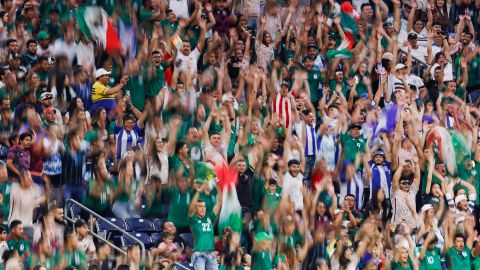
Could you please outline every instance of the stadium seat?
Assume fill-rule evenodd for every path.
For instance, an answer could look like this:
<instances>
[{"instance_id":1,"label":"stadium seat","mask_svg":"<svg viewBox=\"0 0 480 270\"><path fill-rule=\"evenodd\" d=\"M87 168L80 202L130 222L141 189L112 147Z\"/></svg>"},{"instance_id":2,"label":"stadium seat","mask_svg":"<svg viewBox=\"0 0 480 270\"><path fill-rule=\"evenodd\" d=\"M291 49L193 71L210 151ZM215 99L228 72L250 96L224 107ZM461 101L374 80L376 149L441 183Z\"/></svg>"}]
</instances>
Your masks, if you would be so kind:
<instances>
[{"instance_id":1,"label":"stadium seat","mask_svg":"<svg viewBox=\"0 0 480 270\"><path fill-rule=\"evenodd\" d=\"M141 232L132 232L131 234L141 241L145 246L146 249L150 248L152 245L153 244L150 237L147 233ZM122 245L124 248L131 246L132 244L139 243L136 241L132 238L126 235L124 235L121 237Z\"/></svg>"},{"instance_id":2,"label":"stadium seat","mask_svg":"<svg viewBox=\"0 0 480 270\"><path fill-rule=\"evenodd\" d=\"M125 220L126 224L126 230L129 231L149 232L155 231L154 225L152 221L148 219L140 218L128 218Z\"/></svg>"},{"instance_id":3,"label":"stadium seat","mask_svg":"<svg viewBox=\"0 0 480 270\"><path fill-rule=\"evenodd\" d=\"M154 225L155 231L160 232L162 231L163 223L166 221L163 219L157 218L153 221Z\"/></svg>"},{"instance_id":4,"label":"stadium seat","mask_svg":"<svg viewBox=\"0 0 480 270\"><path fill-rule=\"evenodd\" d=\"M104 237L108 239L112 238L113 235L121 235L120 231L103 220L97 220L96 223L97 232ZM126 229L126 225L124 220L119 218L113 217L106 217L107 220L124 230Z\"/></svg>"},{"instance_id":5,"label":"stadium seat","mask_svg":"<svg viewBox=\"0 0 480 270\"><path fill-rule=\"evenodd\" d=\"M153 233L150 235L152 243L154 246L158 246L159 244L162 240L162 233L158 232L154 233Z\"/></svg>"},{"instance_id":6,"label":"stadium seat","mask_svg":"<svg viewBox=\"0 0 480 270\"><path fill-rule=\"evenodd\" d=\"M183 233L178 236L181 238L182 238L185 244L190 247L193 248L193 235L190 233Z\"/></svg>"},{"instance_id":7,"label":"stadium seat","mask_svg":"<svg viewBox=\"0 0 480 270\"><path fill-rule=\"evenodd\" d=\"M470 103L475 103L479 100L480 96L480 90L478 90L471 92L469 95Z\"/></svg>"}]
</instances>

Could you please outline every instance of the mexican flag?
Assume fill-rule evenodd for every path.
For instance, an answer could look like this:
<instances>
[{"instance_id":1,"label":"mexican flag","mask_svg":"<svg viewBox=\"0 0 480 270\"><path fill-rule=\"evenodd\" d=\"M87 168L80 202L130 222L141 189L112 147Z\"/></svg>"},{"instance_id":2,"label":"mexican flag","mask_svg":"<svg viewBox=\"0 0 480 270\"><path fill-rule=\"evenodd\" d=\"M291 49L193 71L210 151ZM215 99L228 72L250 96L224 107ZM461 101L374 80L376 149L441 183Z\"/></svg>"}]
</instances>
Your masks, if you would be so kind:
<instances>
[{"instance_id":1,"label":"mexican flag","mask_svg":"<svg viewBox=\"0 0 480 270\"><path fill-rule=\"evenodd\" d=\"M233 166L231 166L226 163L216 164L215 163L214 168L215 172L218 178L218 185L221 190L218 192L222 192L223 202L219 217L218 229L220 234L222 233L224 228L229 227L236 232L241 233L242 229L242 211L241 206L238 199L236 191L236 185L238 181L238 170Z\"/></svg>"},{"instance_id":2,"label":"mexican flag","mask_svg":"<svg viewBox=\"0 0 480 270\"><path fill-rule=\"evenodd\" d=\"M352 50L356 42L355 40L355 36L358 31L357 24L359 20L359 16L357 12L353 9L353 7L351 3L347 1L348 2L343 2L340 6L341 13L340 14L340 23L342 27L345 32L346 38L349 41L347 49Z\"/></svg>"},{"instance_id":3,"label":"mexican flag","mask_svg":"<svg viewBox=\"0 0 480 270\"><path fill-rule=\"evenodd\" d=\"M100 7L89 6L85 7L82 6L77 9L75 14L78 26L83 35L87 38L95 40L100 43L108 54L112 54L123 51L122 46L117 33L108 17L107 13Z\"/></svg>"}]
</instances>

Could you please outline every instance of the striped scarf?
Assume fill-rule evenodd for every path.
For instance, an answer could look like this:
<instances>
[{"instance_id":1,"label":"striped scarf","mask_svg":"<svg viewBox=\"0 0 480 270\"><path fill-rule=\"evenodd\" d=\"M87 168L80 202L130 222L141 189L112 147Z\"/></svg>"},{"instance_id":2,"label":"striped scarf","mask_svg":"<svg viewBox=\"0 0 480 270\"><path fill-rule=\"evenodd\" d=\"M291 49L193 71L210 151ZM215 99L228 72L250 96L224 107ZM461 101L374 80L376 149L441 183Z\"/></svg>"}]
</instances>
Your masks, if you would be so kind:
<instances>
[{"instance_id":1,"label":"striped scarf","mask_svg":"<svg viewBox=\"0 0 480 270\"><path fill-rule=\"evenodd\" d=\"M125 129L123 129L118 133L116 134L117 148L117 160L120 160L126 152L132 148L132 147L137 145L139 137L137 133L133 130L129 132L125 131Z\"/></svg>"}]
</instances>

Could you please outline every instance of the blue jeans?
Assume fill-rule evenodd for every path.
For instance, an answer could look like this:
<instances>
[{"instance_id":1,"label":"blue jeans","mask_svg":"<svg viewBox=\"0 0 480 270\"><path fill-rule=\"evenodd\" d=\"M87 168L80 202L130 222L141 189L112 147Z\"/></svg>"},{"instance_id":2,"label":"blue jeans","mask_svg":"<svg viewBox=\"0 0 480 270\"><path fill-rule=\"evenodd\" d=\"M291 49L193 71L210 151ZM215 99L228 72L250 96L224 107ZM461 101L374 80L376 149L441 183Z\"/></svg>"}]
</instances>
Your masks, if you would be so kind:
<instances>
[{"instance_id":1,"label":"blue jeans","mask_svg":"<svg viewBox=\"0 0 480 270\"><path fill-rule=\"evenodd\" d=\"M78 201L76 202L82 203L84 194L84 192L83 188L81 184L77 185L72 185L66 184L63 186L64 196L64 201L66 204L69 199L72 199ZM74 213L75 215L79 215L81 210L77 207L73 207ZM66 206L69 207L69 205Z\"/></svg>"},{"instance_id":2,"label":"blue jeans","mask_svg":"<svg viewBox=\"0 0 480 270\"><path fill-rule=\"evenodd\" d=\"M218 270L218 264L215 256L213 252L194 252L193 256L192 257L192 262L195 270Z\"/></svg>"},{"instance_id":3,"label":"blue jeans","mask_svg":"<svg viewBox=\"0 0 480 270\"><path fill-rule=\"evenodd\" d=\"M315 155L308 155L310 156L305 156L306 162L304 176L303 181L308 185L306 186L310 188L311 182L311 176L315 163L316 158Z\"/></svg>"}]
</instances>

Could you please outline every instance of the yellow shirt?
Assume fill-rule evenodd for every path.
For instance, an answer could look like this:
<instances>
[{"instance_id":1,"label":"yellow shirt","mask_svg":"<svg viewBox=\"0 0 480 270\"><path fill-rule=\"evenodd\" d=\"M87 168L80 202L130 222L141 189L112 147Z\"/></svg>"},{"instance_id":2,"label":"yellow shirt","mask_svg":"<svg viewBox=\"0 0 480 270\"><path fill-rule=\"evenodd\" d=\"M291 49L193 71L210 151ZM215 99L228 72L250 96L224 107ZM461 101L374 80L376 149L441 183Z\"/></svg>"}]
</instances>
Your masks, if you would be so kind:
<instances>
[{"instance_id":1,"label":"yellow shirt","mask_svg":"<svg viewBox=\"0 0 480 270\"><path fill-rule=\"evenodd\" d=\"M106 94L108 87L104 85L97 81L93 84L92 89L91 96L92 94L92 102L95 102L100 100L111 99L115 99L115 94L109 94L111 95Z\"/></svg>"}]
</instances>

